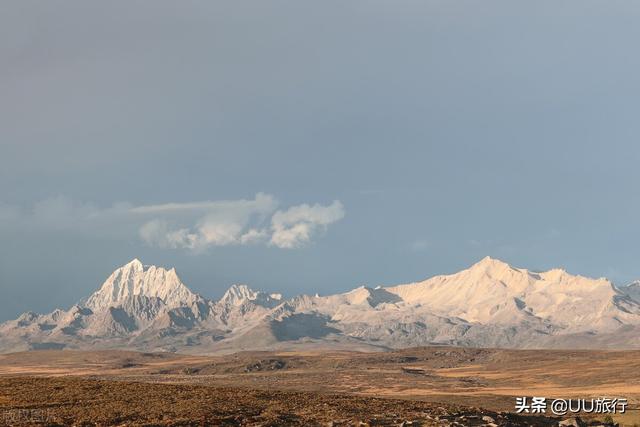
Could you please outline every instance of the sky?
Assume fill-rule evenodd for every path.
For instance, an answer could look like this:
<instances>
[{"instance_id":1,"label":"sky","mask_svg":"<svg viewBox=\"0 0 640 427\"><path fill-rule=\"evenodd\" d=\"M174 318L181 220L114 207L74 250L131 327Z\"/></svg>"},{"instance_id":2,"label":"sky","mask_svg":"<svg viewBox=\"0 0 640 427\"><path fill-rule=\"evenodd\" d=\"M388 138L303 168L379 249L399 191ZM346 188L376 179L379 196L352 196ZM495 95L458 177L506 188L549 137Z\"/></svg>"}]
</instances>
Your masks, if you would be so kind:
<instances>
[{"instance_id":1,"label":"sky","mask_svg":"<svg viewBox=\"0 0 640 427\"><path fill-rule=\"evenodd\" d=\"M640 33L640 3L625 1L411 1L407 0L299 1L65 1L53 3L17 0L0 5L0 321L30 310L41 312L68 307L95 290L115 268L137 257L145 263L174 267L190 289L216 299L234 282L289 295L345 291L357 286L404 283L463 269L487 255L537 271L561 266L574 274L608 278L620 285L640 277L640 142L640 57L636 51Z\"/></svg>"}]
</instances>

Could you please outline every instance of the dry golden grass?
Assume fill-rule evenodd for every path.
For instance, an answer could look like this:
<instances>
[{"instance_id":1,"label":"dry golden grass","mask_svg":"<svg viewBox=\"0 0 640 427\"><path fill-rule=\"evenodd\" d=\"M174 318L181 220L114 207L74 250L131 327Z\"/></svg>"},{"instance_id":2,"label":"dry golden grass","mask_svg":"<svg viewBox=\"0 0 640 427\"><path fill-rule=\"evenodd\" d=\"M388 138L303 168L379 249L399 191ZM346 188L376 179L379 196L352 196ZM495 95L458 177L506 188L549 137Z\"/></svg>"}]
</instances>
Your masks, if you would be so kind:
<instances>
[{"instance_id":1,"label":"dry golden grass","mask_svg":"<svg viewBox=\"0 0 640 427\"><path fill-rule=\"evenodd\" d=\"M380 397L438 404L482 407L494 411L513 411L516 396L543 396L549 398L625 397L630 401L630 408L637 408L640 400L640 351L567 351L503 350L432 347L410 349L385 353L323 352L253 352L214 357L108 351L101 352L47 351L0 356L0 376L71 376L95 379L178 384L193 386L290 392L325 393L347 396ZM618 418L626 425L639 424L636 410Z\"/></svg>"}]
</instances>

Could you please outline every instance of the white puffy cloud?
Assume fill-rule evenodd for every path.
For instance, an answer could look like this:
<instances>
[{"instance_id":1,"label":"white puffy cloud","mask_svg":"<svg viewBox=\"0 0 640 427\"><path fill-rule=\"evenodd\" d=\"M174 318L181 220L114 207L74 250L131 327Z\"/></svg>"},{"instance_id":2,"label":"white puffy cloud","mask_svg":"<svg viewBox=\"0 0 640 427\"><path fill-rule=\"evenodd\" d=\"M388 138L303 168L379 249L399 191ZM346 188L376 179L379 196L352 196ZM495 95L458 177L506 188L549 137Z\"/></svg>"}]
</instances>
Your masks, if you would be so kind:
<instances>
[{"instance_id":1,"label":"white puffy cloud","mask_svg":"<svg viewBox=\"0 0 640 427\"><path fill-rule=\"evenodd\" d=\"M262 243L268 240L269 236L268 230L264 229L259 229L251 228L240 237L240 244L257 244Z\"/></svg>"},{"instance_id":2,"label":"white puffy cloud","mask_svg":"<svg viewBox=\"0 0 640 427\"><path fill-rule=\"evenodd\" d=\"M139 231L140 236L145 242L151 246L166 248L171 248L194 247L195 243L195 236L186 229L171 230L167 221L156 219L157 220L152 220L142 225Z\"/></svg>"},{"instance_id":3,"label":"white puffy cloud","mask_svg":"<svg viewBox=\"0 0 640 427\"><path fill-rule=\"evenodd\" d=\"M276 200L270 195L260 193L252 200L218 201L179 204L175 203L134 208L133 212L140 215L150 215L154 217L140 228L140 236L149 245L167 248L184 248L200 251L212 246L220 246L257 243L262 232L254 227L263 223L273 212L277 206Z\"/></svg>"},{"instance_id":4,"label":"white puffy cloud","mask_svg":"<svg viewBox=\"0 0 640 427\"><path fill-rule=\"evenodd\" d=\"M50 230L80 233L108 239L128 239L137 234L142 241L150 246L171 249L183 249L200 252L214 246L243 245L264 245L282 248L297 248L310 243L315 236L325 231L327 226L345 216L343 206L338 200L327 206L305 204L278 211L278 201L269 194L259 193L252 199L192 202L134 206L127 203L119 203L107 208L100 208L90 204L80 203L64 197L57 197L38 202L30 209L0 204L0 229L26 230Z\"/></svg>"},{"instance_id":5,"label":"white puffy cloud","mask_svg":"<svg viewBox=\"0 0 640 427\"><path fill-rule=\"evenodd\" d=\"M314 236L325 231L329 225L341 219L344 215L344 208L338 200L327 206L303 204L286 209L275 211L276 204L273 198L260 193L255 200L247 200L232 202L212 202L183 205L176 204L136 208L137 212L151 212L155 214L185 210L203 210L207 212L190 227L171 227L167 221L154 219L143 225L140 230L140 234L144 241L153 246L169 248L185 248L200 251L212 246L263 244L288 249L299 248L311 242ZM270 224L265 220L271 216Z\"/></svg>"},{"instance_id":6,"label":"white puffy cloud","mask_svg":"<svg viewBox=\"0 0 640 427\"><path fill-rule=\"evenodd\" d=\"M281 248L298 248L310 242L314 235L320 232L324 232L329 225L343 218L345 214L343 206L341 202L336 200L330 206L324 206L317 204L312 206L305 204L292 207L284 211L277 211L273 216L271 222L271 228L272 232L270 242L271 245Z\"/></svg>"}]
</instances>

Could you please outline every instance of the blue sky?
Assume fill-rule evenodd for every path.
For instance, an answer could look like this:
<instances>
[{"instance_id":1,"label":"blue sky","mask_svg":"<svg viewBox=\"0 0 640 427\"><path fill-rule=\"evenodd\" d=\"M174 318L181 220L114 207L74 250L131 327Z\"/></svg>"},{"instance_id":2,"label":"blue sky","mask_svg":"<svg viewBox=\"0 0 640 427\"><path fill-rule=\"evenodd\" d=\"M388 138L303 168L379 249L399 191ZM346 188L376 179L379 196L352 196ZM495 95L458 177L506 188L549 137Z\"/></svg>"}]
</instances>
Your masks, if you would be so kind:
<instances>
[{"instance_id":1,"label":"blue sky","mask_svg":"<svg viewBox=\"0 0 640 427\"><path fill-rule=\"evenodd\" d=\"M363 284L373 285L411 281L464 268L487 254L532 270L561 266L573 272L623 283L639 277L640 147L640 61L636 44L640 39L639 2L565 1L365 1L61 2L54 4L21 0L3 4L0 23L0 318L8 319L25 310L49 311L57 306L66 307L92 292L114 268L137 256L144 262L176 267L188 286L208 297L217 297L233 282L289 294L342 291Z\"/></svg>"}]
</instances>

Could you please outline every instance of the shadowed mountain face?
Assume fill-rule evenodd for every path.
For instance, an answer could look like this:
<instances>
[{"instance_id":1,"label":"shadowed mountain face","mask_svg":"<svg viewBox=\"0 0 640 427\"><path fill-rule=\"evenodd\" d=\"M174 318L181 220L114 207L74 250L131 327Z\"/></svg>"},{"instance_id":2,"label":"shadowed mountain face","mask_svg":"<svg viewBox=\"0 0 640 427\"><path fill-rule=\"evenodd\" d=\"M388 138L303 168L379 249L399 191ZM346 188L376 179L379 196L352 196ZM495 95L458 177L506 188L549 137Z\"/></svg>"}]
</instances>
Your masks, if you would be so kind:
<instances>
[{"instance_id":1,"label":"shadowed mountain face","mask_svg":"<svg viewBox=\"0 0 640 427\"><path fill-rule=\"evenodd\" d=\"M640 305L636 283L619 289L606 279L593 279L571 275L559 269L538 273L512 267L498 260L486 258L467 269L451 275L437 276L421 282L388 287L360 287L346 293L326 296L299 296L284 300L281 295L255 291L244 285L233 285L219 301L211 301L192 292L182 283L175 270L143 265L139 260L134 260L116 270L95 293L67 311L59 310L43 315L29 312L0 326L0 351L9 352L28 349L55 348L99 349L104 348L122 348L149 351L178 351L196 353L230 352L245 349L283 349L310 345L323 347L371 350L434 344L492 347L640 348Z\"/></svg>"}]
</instances>

